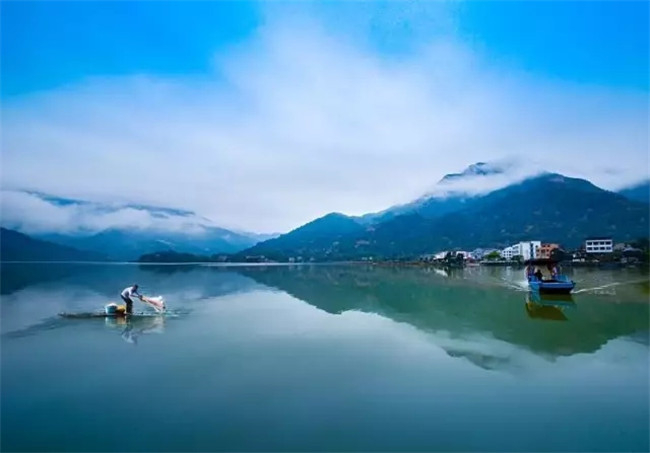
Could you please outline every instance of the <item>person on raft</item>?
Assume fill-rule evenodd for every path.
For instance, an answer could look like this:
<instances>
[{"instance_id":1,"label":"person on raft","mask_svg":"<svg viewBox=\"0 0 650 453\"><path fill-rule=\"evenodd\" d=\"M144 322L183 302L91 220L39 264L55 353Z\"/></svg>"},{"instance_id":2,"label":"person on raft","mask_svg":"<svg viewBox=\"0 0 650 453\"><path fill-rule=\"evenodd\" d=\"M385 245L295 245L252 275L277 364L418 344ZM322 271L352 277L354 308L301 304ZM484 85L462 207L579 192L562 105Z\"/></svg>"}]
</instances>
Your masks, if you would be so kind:
<instances>
[{"instance_id":1,"label":"person on raft","mask_svg":"<svg viewBox=\"0 0 650 453\"><path fill-rule=\"evenodd\" d=\"M134 285L126 288L121 292L121 296L122 300L126 303L126 314L132 314L133 305L133 301L130 297L137 296L141 301L144 297L138 293L138 285L134 283Z\"/></svg>"}]
</instances>

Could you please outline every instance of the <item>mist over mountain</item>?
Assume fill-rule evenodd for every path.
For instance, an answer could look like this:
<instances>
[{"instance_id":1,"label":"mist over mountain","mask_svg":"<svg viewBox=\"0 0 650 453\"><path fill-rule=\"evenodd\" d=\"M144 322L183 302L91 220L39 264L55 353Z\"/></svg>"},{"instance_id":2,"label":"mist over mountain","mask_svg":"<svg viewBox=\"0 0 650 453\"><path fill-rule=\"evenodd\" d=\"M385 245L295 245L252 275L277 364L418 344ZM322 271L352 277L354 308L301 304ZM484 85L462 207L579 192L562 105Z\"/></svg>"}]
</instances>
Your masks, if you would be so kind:
<instances>
[{"instance_id":1,"label":"mist over mountain","mask_svg":"<svg viewBox=\"0 0 650 453\"><path fill-rule=\"evenodd\" d=\"M376 213L372 213L359 217L360 222L365 224L382 222L403 214L418 214L425 218L432 219L461 209L473 200L481 196L542 172L532 167L527 167L517 160L512 159L493 162L478 162L467 167L461 172L446 174L426 193L415 200L401 205L397 205Z\"/></svg>"},{"instance_id":2,"label":"mist over mountain","mask_svg":"<svg viewBox=\"0 0 650 453\"><path fill-rule=\"evenodd\" d=\"M296 255L316 260L340 260L364 257L389 258L410 257L452 248L503 247L518 241L534 239L560 243L568 247L577 247L589 236L611 236L618 242L647 236L649 227L648 204L629 199L619 194L601 189L588 181L552 173L544 173L487 193L470 197L425 198L396 210L387 210L380 215L355 218L332 214L321 218L271 241L263 242L241 253L242 256L260 254L279 261ZM464 177L455 175L452 179Z\"/></svg>"},{"instance_id":3,"label":"mist over mountain","mask_svg":"<svg viewBox=\"0 0 650 453\"><path fill-rule=\"evenodd\" d=\"M234 253L274 236L234 231L223 228L189 210L134 204L104 203L58 197L36 192L22 191L2 191L3 208L2 225L35 238L86 251L95 252L114 260L135 260L142 254L165 250L173 250L201 254Z\"/></svg>"},{"instance_id":4,"label":"mist over mountain","mask_svg":"<svg viewBox=\"0 0 650 453\"><path fill-rule=\"evenodd\" d=\"M465 170L460 173L453 173L445 175L440 181L439 184L443 184L477 176L486 176L490 175L503 174L506 170L503 166L495 163L477 162L477 163L469 165Z\"/></svg>"},{"instance_id":5,"label":"mist over mountain","mask_svg":"<svg viewBox=\"0 0 650 453\"><path fill-rule=\"evenodd\" d=\"M325 215L282 235L257 234L225 229L189 210L130 204L107 204L55 197L33 192L3 191L3 226L28 234L32 237L81 251L91 252L113 260L134 260L143 255L164 252L174 252L205 256L228 254L243 260L251 256L263 256L268 259L283 261L290 259L330 261L369 257L384 258L407 257L451 248L502 247L521 240L537 239L575 247L588 236L611 236L617 241L633 240L648 235L648 203L643 201L649 190L647 182L615 193L602 189L583 179L567 177L556 173L543 173L525 177L526 171L511 163L495 163L477 162L460 172L446 175L437 182L433 190L411 202L359 217L351 217L338 213Z\"/></svg>"},{"instance_id":6,"label":"mist over mountain","mask_svg":"<svg viewBox=\"0 0 650 453\"><path fill-rule=\"evenodd\" d=\"M618 193L631 200L643 202L650 203L650 179L645 181L618 191Z\"/></svg>"}]
</instances>

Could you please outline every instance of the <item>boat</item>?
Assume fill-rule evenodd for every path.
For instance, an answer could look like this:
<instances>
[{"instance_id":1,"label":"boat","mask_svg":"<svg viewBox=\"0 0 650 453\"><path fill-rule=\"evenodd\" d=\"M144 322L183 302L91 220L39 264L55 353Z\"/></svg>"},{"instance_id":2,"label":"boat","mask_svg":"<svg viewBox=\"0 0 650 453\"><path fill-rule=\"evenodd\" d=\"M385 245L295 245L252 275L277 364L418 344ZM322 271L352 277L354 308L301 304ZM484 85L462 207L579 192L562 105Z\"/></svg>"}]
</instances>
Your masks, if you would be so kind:
<instances>
[{"instance_id":1,"label":"boat","mask_svg":"<svg viewBox=\"0 0 650 453\"><path fill-rule=\"evenodd\" d=\"M129 314L123 313L119 314L115 313L107 313L104 311L98 311L94 312L62 312L57 315L60 317L65 318L78 319L101 318L114 318L118 319L122 318L125 319L146 318L168 316L168 313L164 312L136 312Z\"/></svg>"},{"instance_id":2,"label":"boat","mask_svg":"<svg viewBox=\"0 0 650 453\"><path fill-rule=\"evenodd\" d=\"M550 259L532 259L526 261L526 277L531 291L543 294L570 294L575 287L575 282L565 275L557 273L549 278L545 278L539 269L539 266L545 266L549 269L557 269L558 262ZM532 271L534 266L538 266L537 272Z\"/></svg>"},{"instance_id":3,"label":"boat","mask_svg":"<svg viewBox=\"0 0 650 453\"><path fill-rule=\"evenodd\" d=\"M147 298L143 296L141 300L154 308L155 312L142 312L126 313L126 305L119 305L113 302L108 303L105 307L103 311L92 312L72 313L62 312L64 313L59 313L59 317L83 319L90 318L136 318L158 316L166 313L163 297L153 298Z\"/></svg>"}]
</instances>

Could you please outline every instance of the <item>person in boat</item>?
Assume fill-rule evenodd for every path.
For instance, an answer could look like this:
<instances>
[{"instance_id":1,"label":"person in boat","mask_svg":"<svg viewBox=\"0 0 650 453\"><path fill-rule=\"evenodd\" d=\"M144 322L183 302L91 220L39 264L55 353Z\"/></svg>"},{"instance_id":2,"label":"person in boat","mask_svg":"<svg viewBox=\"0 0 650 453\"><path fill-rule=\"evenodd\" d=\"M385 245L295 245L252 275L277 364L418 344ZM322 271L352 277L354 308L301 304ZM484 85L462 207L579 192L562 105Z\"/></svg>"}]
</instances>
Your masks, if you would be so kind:
<instances>
[{"instance_id":1,"label":"person in boat","mask_svg":"<svg viewBox=\"0 0 650 453\"><path fill-rule=\"evenodd\" d=\"M557 280L557 279L559 275L559 271L557 265L551 265L551 275L552 279Z\"/></svg>"},{"instance_id":2,"label":"person in boat","mask_svg":"<svg viewBox=\"0 0 650 453\"><path fill-rule=\"evenodd\" d=\"M526 268L525 271L526 276L529 281L534 275L534 270L533 266L529 264Z\"/></svg>"},{"instance_id":3,"label":"person in boat","mask_svg":"<svg viewBox=\"0 0 650 453\"><path fill-rule=\"evenodd\" d=\"M138 284L133 284L135 285L125 288L121 293L121 299L125 302L126 306L126 314L132 314L133 302L132 297L135 296L142 300L142 296L137 292L138 288Z\"/></svg>"},{"instance_id":4,"label":"person in boat","mask_svg":"<svg viewBox=\"0 0 650 453\"><path fill-rule=\"evenodd\" d=\"M547 269L549 273L550 274L552 279L554 279L553 272L554 265L551 263L550 262L547 266Z\"/></svg>"},{"instance_id":5,"label":"person in boat","mask_svg":"<svg viewBox=\"0 0 650 453\"><path fill-rule=\"evenodd\" d=\"M544 280L543 279L543 274L539 268L537 268L534 274L535 277L540 281Z\"/></svg>"}]
</instances>

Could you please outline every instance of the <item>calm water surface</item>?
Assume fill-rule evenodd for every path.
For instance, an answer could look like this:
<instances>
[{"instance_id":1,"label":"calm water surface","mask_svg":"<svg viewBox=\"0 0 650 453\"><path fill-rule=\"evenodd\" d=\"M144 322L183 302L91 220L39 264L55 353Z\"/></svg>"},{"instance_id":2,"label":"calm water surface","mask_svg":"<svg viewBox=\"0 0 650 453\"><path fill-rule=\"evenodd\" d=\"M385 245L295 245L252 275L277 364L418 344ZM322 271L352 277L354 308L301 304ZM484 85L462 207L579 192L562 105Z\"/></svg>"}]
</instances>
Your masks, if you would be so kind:
<instances>
[{"instance_id":1,"label":"calm water surface","mask_svg":"<svg viewBox=\"0 0 650 453\"><path fill-rule=\"evenodd\" d=\"M631 270L616 271L574 270L578 290L571 300L539 300L526 293L521 271L502 268L470 268L452 273L439 270L374 268L354 266L255 267L161 266L69 264L3 264L1 270L1 447L3 451L273 451L358 450L603 451L648 451L649 446L649 290L647 273ZM117 301L122 288L137 281L146 295L164 295L171 313L167 317L149 316L126 323L102 319L63 319L56 313L96 311L109 301Z\"/></svg>"}]
</instances>

